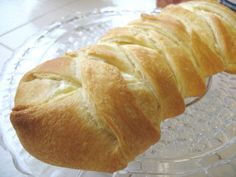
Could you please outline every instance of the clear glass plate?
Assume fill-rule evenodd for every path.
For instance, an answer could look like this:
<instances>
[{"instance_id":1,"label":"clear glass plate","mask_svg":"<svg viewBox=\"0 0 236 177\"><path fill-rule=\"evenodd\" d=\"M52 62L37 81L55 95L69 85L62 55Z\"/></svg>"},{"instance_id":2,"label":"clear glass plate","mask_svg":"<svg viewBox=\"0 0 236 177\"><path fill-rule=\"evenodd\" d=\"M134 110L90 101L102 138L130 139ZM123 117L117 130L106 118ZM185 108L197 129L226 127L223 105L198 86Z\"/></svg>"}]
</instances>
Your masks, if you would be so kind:
<instances>
[{"instance_id":1,"label":"clear glass plate","mask_svg":"<svg viewBox=\"0 0 236 177\"><path fill-rule=\"evenodd\" d=\"M11 153L14 164L19 171L30 176L39 177L60 177L64 176L71 177L111 176L116 177L154 177L158 176L165 177L215 177L219 176L236 177L236 75L232 75L224 73L219 74L213 77L211 87L205 96L199 101L187 108L184 114L173 119L167 120L161 124L162 136L160 141L130 163L128 167L121 171L111 174L92 172L57 167L46 164L34 158L25 151L19 141L9 120L9 115L13 106L14 97L17 85L24 73L39 64L47 60L58 56L67 51L71 51L95 42L104 32L113 27L122 25L133 19L137 18L141 12L115 9L104 9L82 14L77 13L70 17L60 20L33 37L20 48L4 68L3 74L1 79L0 96L0 128L2 136L2 145Z\"/></svg>"}]
</instances>

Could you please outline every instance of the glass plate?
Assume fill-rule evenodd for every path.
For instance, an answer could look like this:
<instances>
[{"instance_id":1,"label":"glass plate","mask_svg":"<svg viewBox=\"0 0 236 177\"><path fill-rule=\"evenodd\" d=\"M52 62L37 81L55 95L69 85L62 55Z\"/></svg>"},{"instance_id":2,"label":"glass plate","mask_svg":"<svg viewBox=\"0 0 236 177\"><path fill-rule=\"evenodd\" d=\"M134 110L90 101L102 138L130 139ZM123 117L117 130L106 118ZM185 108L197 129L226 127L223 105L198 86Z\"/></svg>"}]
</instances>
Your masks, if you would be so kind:
<instances>
[{"instance_id":1,"label":"glass plate","mask_svg":"<svg viewBox=\"0 0 236 177\"><path fill-rule=\"evenodd\" d=\"M0 128L2 135L2 146L11 153L14 164L19 171L30 176L39 177L89 177L93 176L112 177L154 177L158 176L165 177L215 177L219 176L236 177L236 76L224 73L219 74L213 77L211 86L208 92L201 100L187 108L185 113L173 119L167 120L161 124L162 135L160 141L130 163L126 169L117 172L113 174L91 172L57 167L46 164L34 158L25 151L19 141L9 120L9 115L13 106L14 95L19 81L25 72L31 69L40 63L63 54L65 51L71 51L95 42L104 32L113 27L122 25L133 19L137 18L141 12L115 9L104 9L82 14L77 13L70 17L64 18L50 26L37 35L34 36L19 49L5 67L1 80L0 101L1 116L0 123Z\"/></svg>"}]
</instances>

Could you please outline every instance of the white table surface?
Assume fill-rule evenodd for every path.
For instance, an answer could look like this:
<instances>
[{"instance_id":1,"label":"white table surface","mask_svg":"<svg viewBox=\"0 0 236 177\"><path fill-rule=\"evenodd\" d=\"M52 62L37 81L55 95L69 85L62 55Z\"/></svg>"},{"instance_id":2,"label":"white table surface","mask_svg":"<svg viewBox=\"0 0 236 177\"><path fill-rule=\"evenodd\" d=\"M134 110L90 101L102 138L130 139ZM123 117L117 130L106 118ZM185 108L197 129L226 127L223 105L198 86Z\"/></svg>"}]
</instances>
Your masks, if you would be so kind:
<instances>
[{"instance_id":1,"label":"white table surface","mask_svg":"<svg viewBox=\"0 0 236 177\"><path fill-rule=\"evenodd\" d=\"M155 0L140 0L136 1L130 0L0 0L0 76L5 63L9 60L16 50L31 36L39 31L39 30L64 16L66 16L77 11L82 12L92 10L96 8L102 8L110 6L118 6L127 9L153 9L155 6ZM0 145L0 177L26 177L16 170L12 162L10 155Z\"/></svg>"}]
</instances>

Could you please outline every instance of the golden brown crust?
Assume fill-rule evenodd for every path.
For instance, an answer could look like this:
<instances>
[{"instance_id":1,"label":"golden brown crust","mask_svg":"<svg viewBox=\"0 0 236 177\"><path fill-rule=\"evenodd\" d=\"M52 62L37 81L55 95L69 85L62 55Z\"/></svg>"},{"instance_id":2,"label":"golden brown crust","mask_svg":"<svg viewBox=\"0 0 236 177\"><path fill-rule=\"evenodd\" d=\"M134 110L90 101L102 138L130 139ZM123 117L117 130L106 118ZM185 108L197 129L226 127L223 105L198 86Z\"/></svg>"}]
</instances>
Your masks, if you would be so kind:
<instances>
[{"instance_id":1,"label":"golden brown crust","mask_svg":"<svg viewBox=\"0 0 236 177\"><path fill-rule=\"evenodd\" d=\"M114 65L120 70L122 75L126 81L128 89L131 91L135 99L136 104L138 105L146 116L153 124L154 125L158 125L155 127L159 127L160 120L159 118L161 114L160 111L160 105L155 96L155 94L152 89L146 84L146 80L142 80L144 79L142 74L140 75L141 71L137 68L133 67L133 63L130 60L126 53L120 46L108 43L103 43L97 45L91 46L86 50L86 54L87 54L86 58L103 61L110 64Z\"/></svg>"},{"instance_id":2,"label":"golden brown crust","mask_svg":"<svg viewBox=\"0 0 236 177\"><path fill-rule=\"evenodd\" d=\"M144 75L147 79L148 81L154 88L156 95L157 98L160 103L162 113L162 117L166 118L173 117L184 112L185 107L183 98L180 93L178 89L176 81L173 73L169 67L167 62L165 59L165 57L160 54L159 54L153 50L143 47L136 45L127 45L123 47L126 49L127 54L131 55L134 60L139 64Z\"/></svg>"},{"instance_id":3,"label":"golden brown crust","mask_svg":"<svg viewBox=\"0 0 236 177\"><path fill-rule=\"evenodd\" d=\"M201 75L200 74L199 70L196 69L191 61L191 57L182 46L177 44L173 42L163 35L162 35L158 33L152 33L153 37L156 41L156 46L162 51L163 55L165 55L167 61L175 76L178 83L180 92L183 97L199 96L204 94L206 90L206 87ZM182 52L177 52L180 51Z\"/></svg>"},{"instance_id":4,"label":"golden brown crust","mask_svg":"<svg viewBox=\"0 0 236 177\"><path fill-rule=\"evenodd\" d=\"M201 1L202 2L189 2L174 6L170 6L159 15L142 15L141 19L132 22L125 26L111 30L100 39L97 44L69 53L59 58L44 63L25 74L18 87L15 99L15 105L11 114L11 121L21 142L26 150L35 157L45 162L55 165L72 168L111 172L122 169L137 156L160 139L160 124L162 120L179 115L185 110L184 98L194 96L202 96L206 90L205 81L208 76L224 70L228 72L236 73L236 15L228 9L218 4Z\"/></svg>"},{"instance_id":5,"label":"golden brown crust","mask_svg":"<svg viewBox=\"0 0 236 177\"><path fill-rule=\"evenodd\" d=\"M182 34L182 39L185 40L185 44L187 41L187 37L183 26L179 22L168 20L170 21L164 22L163 20L155 21L154 20L150 21L144 20L146 21L136 21L130 24L135 26L134 30L130 27L117 28L113 30L103 36L102 41L114 42L129 44L129 40L133 38L133 44L138 44L150 48L154 48L156 50L160 50L165 55L168 62L175 75L176 79L179 83L179 87L180 91L183 96L199 96L204 94L206 88L200 72L196 67L196 63L192 63L194 60L192 56L186 51L184 47L177 44L173 39L176 35L180 37L179 33ZM167 25L164 31L163 32L162 28L166 23ZM157 19L155 17L149 16L145 18ZM152 44L151 47L145 43ZM148 41L142 43L138 41ZM162 31L165 35L158 32ZM149 27L144 28L146 24ZM181 52L175 52L181 49ZM110 37L113 36L113 38Z\"/></svg>"},{"instance_id":6,"label":"golden brown crust","mask_svg":"<svg viewBox=\"0 0 236 177\"><path fill-rule=\"evenodd\" d=\"M236 60L236 33L230 30L230 29L229 25L223 23L217 16L209 15L211 23L211 25L214 31L217 36L216 38L224 58L226 62L226 66L229 64L234 64L234 67L229 67L231 68L226 67L225 71L228 72L236 73L236 64L235 66Z\"/></svg>"},{"instance_id":7,"label":"golden brown crust","mask_svg":"<svg viewBox=\"0 0 236 177\"><path fill-rule=\"evenodd\" d=\"M22 79L19 85L20 88L18 90L15 97L15 106L22 105L32 105L47 101L54 95L55 95L61 85L61 81L68 82L70 86L66 88L67 90L64 89L64 92L68 92L74 90L81 85L79 80L78 80L75 68L75 61L68 57L61 57L56 59L48 61L40 65L34 69L27 73L25 75Z\"/></svg>"},{"instance_id":8,"label":"golden brown crust","mask_svg":"<svg viewBox=\"0 0 236 177\"><path fill-rule=\"evenodd\" d=\"M53 100L48 103L24 108L16 107L11 114L11 120L16 131L25 149L39 159L45 162L55 165L73 168L88 169L88 165L92 170L103 171L105 169L109 172L115 171L118 168L125 168L127 161L119 147L116 147L117 143L116 139L106 127L102 126L95 120L90 119L91 116L88 112L84 111L84 104L82 101L82 96L78 91L59 100ZM104 163L104 158L106 159L106 163Z\"/></svg>"},{"instance_id":9,"label":"golden brown crust","mask_svg":"<svg viewBox=\"0 0 236 177\"><path fill-rule=\"evenodd\" d=\"M153 144L159 139L160 135L159 131L159 127L154 127L149 120L137 106L134 99L132 93L128 91L126 82L121 75L118 69L112 66L105 63L102 63L91 60L82 62L81 70L83 81L84 89L86 89L89 98L96 110L96 115L97 119L101 120L110 127L113 132L116 136L119 144L121 146L122 150L126 156L129 160L134 158L134 154L138 154L148 147L148 145Z\"/></svg>"},{"instance_id":10,"label":"golden brown crust","mask_svg":"<svg viewBox=\"0 0 236 177\"><path fill-rule=\"evenodd\" d=\"M207 22L212 31L214 35L215 41L218 48L219 53L223 59L223 61L225 65L225 71L228 72L232 73L236 73L236 68L235 64L236 60L236 26L232 24L236 24L236 13L230 10L226 7L217 3L203 2L205 1L197 2L192 1L190 2L180 4L180 6L189 10L198 15L204 20Z\"/></svg>"},{"instance_id":11,"label":"golden brown crust","mask_svg":"<svg viewBox=\"0 0 236 177\"><path fill-rule=\"evenodd\" d=\"M168 8L167 8L161 12L161 16L166 16L169 18L174 18L182 22L186 27L188 32L191 39L193 52L195 56L195 57L198 61L199 65L202 70L204 76L209 76L215 73L220 72L224 70L223 59L218 55L217 50L215 47L215 40L214 35L205 20L198 15L188 10L183 8L180 6L168 6Z\"/></svg>"}]
</instances>

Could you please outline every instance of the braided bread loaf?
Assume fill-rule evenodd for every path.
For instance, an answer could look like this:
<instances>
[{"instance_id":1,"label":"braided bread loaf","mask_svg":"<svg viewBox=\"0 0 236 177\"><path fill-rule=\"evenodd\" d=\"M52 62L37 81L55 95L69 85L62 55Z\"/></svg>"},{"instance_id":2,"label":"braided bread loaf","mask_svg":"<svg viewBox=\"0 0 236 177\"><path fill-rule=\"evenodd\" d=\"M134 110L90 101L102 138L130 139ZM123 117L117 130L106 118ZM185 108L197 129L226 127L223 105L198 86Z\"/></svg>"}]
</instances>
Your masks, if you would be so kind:
<instances>
[{"instance_id":1,"label":"braided bread loaf","mask_svg":"<svg viewBox=\"0 0 236 177\"><path fill-rule=\"evenodd\" d=\"M113 29L106 33L96 44L71 53L67 53L63 56L56 59L45 62L29 72L21 79L15 98L15 106L11 114L11 121L25 149L35 157L45 162L59 166L91 170L112 172L123 168L139 154L158 141L160 137L160 124L162 120L179 115L185 111L184 98L203 95L206 91L206 79L213 74L224 71L231 73L236 73L236 16L234 12L219 4L203 1L195 1L175 5L171 5L164 9L160 15L142 15L140 19L134 21L123 27Z\"/></svg>"}]
</instances>

